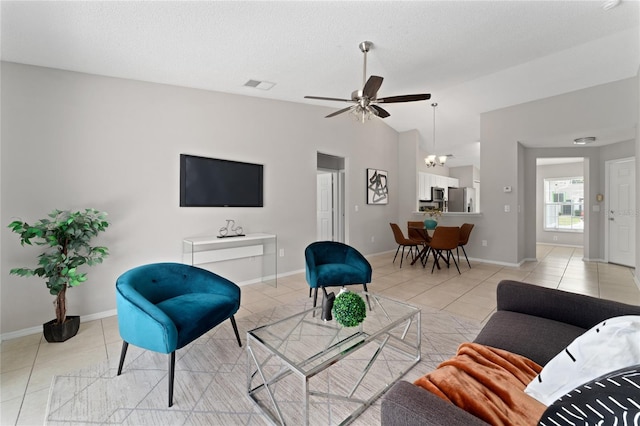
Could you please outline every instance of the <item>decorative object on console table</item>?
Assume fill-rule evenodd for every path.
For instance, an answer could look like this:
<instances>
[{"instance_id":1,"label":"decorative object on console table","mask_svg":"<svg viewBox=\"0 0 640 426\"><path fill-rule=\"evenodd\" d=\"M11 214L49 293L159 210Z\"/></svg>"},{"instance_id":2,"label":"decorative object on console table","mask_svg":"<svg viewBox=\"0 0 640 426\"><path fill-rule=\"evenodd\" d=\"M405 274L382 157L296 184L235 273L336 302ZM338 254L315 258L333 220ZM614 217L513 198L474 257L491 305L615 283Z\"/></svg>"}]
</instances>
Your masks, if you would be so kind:
<instances>
[{"instance_id":1,"label":"decorative object on console table","mask_svg":"<svg viewBox=\"0 0 640 426\"><path fill-rule=\"evenodd\" d=\"M43 333L47 342L63 342L76 335L80 324L79 316L66 316L66 291L68 287L75 287L86 281L86 273L79 272L77 268L85 264L90 266L102 262L108 255L108 248L101 246L89 246L90 241L109 226L105 213L90 208L83 211L68 211L55 210L49 214L47 218L39 220L31 225L21 220L15 220L8 227L20 236L21 244L48 246L46 250L38 256L38 268L14 268L10 270L11 274L27 277L36 275L45 279L45 283L50 293L56 297L54 304L56 319L43 324Z\"/></svg>"},{"instance_id":2,"label":"decorative object on console table","mask_svg":"<svg viewBox=\"0 0 640 426\"><path fill-rule=\"evenodd\" d=\"M353 327L359 325L366 317L366 305L363 299L357 294L349 291L343 288L335 299L333 307L333 313L335 316L337 322L344 327Z\"/></svg>"},{"instance_id":3,"label":"decorative object on console table","mask_svg":"<svg viewBox=\"0 0 640 426\"><path fill-rule=\"evenodd\" d=\"M234 237L241 236L246 236L243 233L243 228L239 226L235 227L235 221L231 219L226 219L226 226L221 227L219 230L219 234L218 238ZM229 234L229 232L233 232L236 234Z\"/></svg>"},{"instance_id":4,"label":"decorative object on console table","mask_svg":"<svg viewBox=\"0 0 640 426\"><path fill-rule=\"evenodd\" d=\"M383 170L373 169L367 169L367 204L381 204L383 205L388 204L388 189L387 178L388 172Z\"/></svg>"}]
</instances>

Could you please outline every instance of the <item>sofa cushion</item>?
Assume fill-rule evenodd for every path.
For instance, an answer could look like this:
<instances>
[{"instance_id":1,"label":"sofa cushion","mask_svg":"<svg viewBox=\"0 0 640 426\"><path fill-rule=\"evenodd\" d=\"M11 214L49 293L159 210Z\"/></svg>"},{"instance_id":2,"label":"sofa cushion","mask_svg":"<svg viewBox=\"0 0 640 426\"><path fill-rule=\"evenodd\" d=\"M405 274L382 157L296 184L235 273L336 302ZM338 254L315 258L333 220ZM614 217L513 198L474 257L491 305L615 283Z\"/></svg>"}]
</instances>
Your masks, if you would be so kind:
<instances>
[{"instance_id":1,"label":"sofa cushion","mask_svg":"<svg viewBox=\"0 0 640 426\"><path fill-rule=\"evenodd\" d=\"M632 424L640 418L640 364L611 372L599 377L572 390L549 406L543 414L539 422L540 426L588 424L598 424L615 425Z\"/></svg>"},{"instance_id":2,"label":"sofa cushion","mask_svg":"<svg viewBox=\"0 0 640 426\"><path fill-rule=\"evenodd\" d=\"M416 426L435 425L458 426L489 426L486 422L480 419L420 387L405 381L398 381L385 395L381 404L381 424L385 426Z\"/></svg>"},{"instance_id":3,"label":"sofa cushion","mask_svg":"<svg viewBox=\"0 0 640 426\"><path fill-rule=\"evenodd\" d=\"M510 311L496 311L485 325L474 341L484 345L499 348L524 356L541 365L545 365L564 348L576 338L584 333L585 329L568 324L548 319Z\"/></svg>"},{"instance_id":4,"label":"sofa cushion","mask_svg":"<svg viewBox=\"0 0 640 426\"><path fill-rule=\"evenodd\" d=\"M631 315L611 318L600 323L577 338L545 365L543 371L526 387L525 392L548 406L560 397L581 384L594 379L608 372L633 365L640 364L640 316Z\"/></svg>"}]
</instances>

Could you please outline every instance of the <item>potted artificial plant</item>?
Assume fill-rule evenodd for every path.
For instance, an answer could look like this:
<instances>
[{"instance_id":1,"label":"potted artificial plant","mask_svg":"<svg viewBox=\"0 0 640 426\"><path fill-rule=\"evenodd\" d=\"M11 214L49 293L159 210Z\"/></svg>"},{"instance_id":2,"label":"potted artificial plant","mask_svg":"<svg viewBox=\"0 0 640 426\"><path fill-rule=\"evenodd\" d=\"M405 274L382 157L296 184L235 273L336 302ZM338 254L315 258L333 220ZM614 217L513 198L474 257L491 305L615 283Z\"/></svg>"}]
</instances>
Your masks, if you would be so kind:
<instances>
[{"instance_id":1,"label":"potted artificial plant","mask_svg":"<svg viewBox=\"0 0 640 426\"><path fill-rule=\"evenodd\" d=\"M14 268L10 270L11 274L27 277L35 275L44 278L50 293L56 297L54 302L56 319L43 324L43 333L48 342L62 342L74 336L79 328L79 316L66 316L66 292L69 287L74 287L87 280L86 273L78 271L78 267L85 264L90 266L101 262L109 254L106 247L90 245L90 241L109 226L105 213L90 208L83 211L65 211L55 210L49 214L47 218L39 220L33 224L18 220L12 222L8 227L20 236L20 244L48 246L46 250L38 256L38 266L34 268Z\"/></svg>"}]
</instances>

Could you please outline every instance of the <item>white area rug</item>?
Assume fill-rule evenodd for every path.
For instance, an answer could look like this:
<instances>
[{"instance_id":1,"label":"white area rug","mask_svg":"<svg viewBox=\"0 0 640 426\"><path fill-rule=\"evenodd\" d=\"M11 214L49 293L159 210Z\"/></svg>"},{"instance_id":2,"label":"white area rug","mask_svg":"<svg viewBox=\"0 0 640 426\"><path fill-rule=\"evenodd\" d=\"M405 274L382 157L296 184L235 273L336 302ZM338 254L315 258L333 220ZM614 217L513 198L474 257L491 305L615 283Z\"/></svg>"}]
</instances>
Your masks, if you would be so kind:
<instances>
[{"instance_id":1,"label":"white area rug","mask_svg":"<svg viewBox=\"0 0 640 426\"><path fill-rule=\"evenodd\" d=\"M252 425L272 424L270 420L247 395L247 354L245 348L245 338L247 330L272 322L311 307L311 299L304 298L295 304L279 307L236 320L244 347L238 347L230 322L226 322L176 353L176 368L173 407L167 408L168 355L143 350L130 345L122 375L116 377L118 358L68 374L53 378L45 420L47 425L84 425L88 424L125 425ZM442 361L454 355L459 344L474 339L481 327L477 322L456 317L440 311L422 309L422 361L404 376L404 380L412 381L434 368ZM326 425L339 423L333 419L346 408L325 403L313 406L330 414L311 416L310 424ZM355 425L380 424L380 399L354 421ZM330 415L333 408L336 416Z\"/></svg>"}]
</instances>

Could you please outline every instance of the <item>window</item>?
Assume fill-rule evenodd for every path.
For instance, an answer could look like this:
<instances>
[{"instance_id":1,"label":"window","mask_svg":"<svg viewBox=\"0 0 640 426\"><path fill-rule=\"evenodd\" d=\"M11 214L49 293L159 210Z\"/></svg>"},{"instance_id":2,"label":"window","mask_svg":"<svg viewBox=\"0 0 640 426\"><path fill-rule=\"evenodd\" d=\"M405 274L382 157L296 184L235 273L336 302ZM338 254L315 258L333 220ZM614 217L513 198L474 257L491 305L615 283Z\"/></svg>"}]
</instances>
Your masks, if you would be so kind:
<instances>
[{"instance_id":1,"label":"window","mask_svg":"<svg viewBox=\"0 0 640 426\"><path fill-rule=\"evenodd\" d=\"M583 232L584 226L584 181L583 177L568 177L566 178L552 178L544 179L544 229L550 231Z\"/></svg>"}]
</instances>

